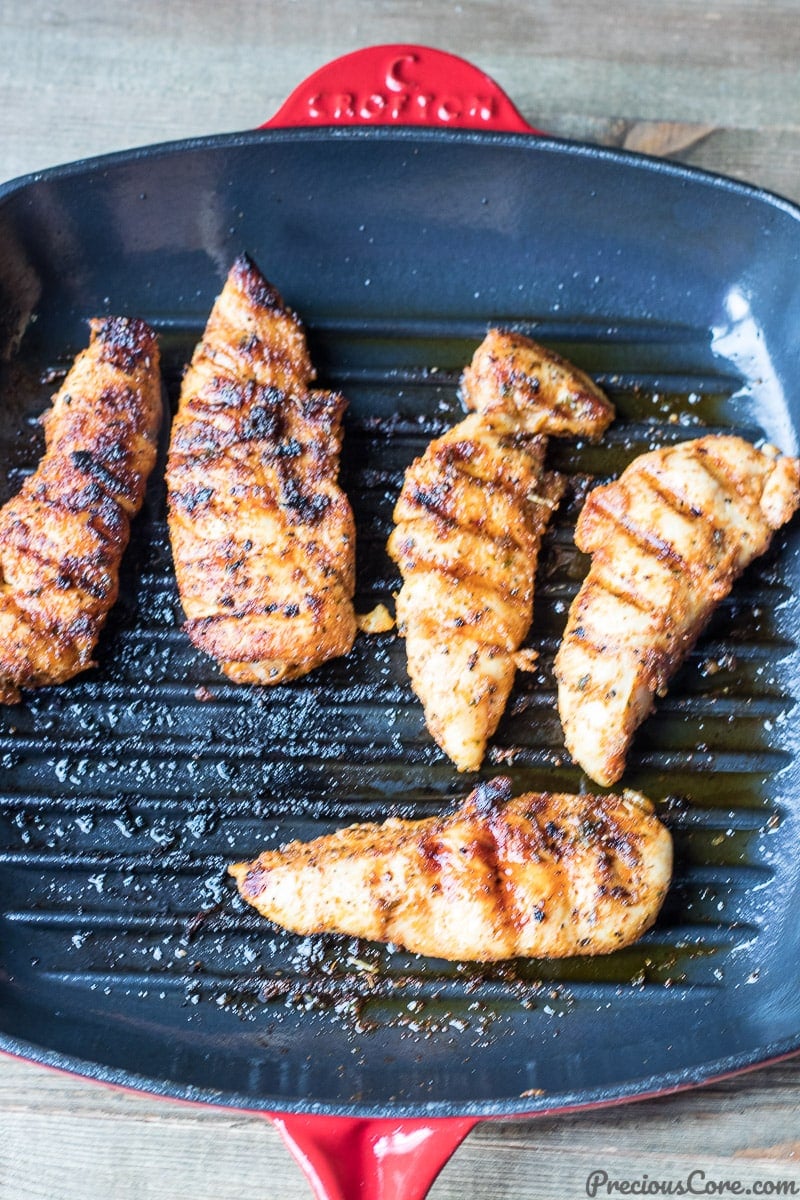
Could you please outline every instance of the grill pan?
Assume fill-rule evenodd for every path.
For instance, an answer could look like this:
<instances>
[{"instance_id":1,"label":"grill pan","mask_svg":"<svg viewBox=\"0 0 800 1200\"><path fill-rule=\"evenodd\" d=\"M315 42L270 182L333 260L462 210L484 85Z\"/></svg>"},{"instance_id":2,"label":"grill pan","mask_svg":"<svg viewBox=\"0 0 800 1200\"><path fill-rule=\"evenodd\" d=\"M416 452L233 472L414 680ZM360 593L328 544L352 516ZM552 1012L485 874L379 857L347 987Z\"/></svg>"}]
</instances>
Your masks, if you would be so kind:
<instances>
[{"instance_id":1,"label":"grill pan","mask_svg":"<svg viewBox=\"0 0 800 1200\"><path fill-rule=\"evenodd\" d=\"M434 747L406 679L403 644L392 635L360 637L351 655L283 688L235 687L184 637L165 526L163 452L123 565L121 593L90 673L0 710L0 1047L39 1062L157 1094L263 1112L278 1121L321 1197L353 1195L364 1170L368 1195L419 1196L476 1118L530 1115L628 1099L699 1083L800 1049L800 823L796 721L800 536L794 522L741 579L635 741L624 783L651 796L676 839L676 878L656 927L637 945L606 958L480 966L441 963L351 939L283 935L238 902L225 864L295 837L310 838L353 820L428 816L461 798L470 785ZM720 177L632 154L536 137L488 79L460 60L416 47L378 47L341 60L300 88L275 121L295 126L174 143L62 166L0 187L0 503L15 492L42 452L37 418L86 335L87 318L109 312L142 316L160 331L167 398L174 409L181 374L232 259L246 248L304 319L321 382L349 396L342 478L359 526L357 610L365 611L399 586L384 546L405 466L459 416L456 379L490 322L513 326L560 350L605 386L620 415L600 446L551 443L553 465L570 475L569 494L543 544L531 644L541 649L539 671L519 678L480 777L509 774L516 790L579 790L589 783L566 758L555 707L552 656L587 562L572 546L572 527L589 484L613 477L640 452L708 432L733 431L799 452L800 211L779 198Z\"/></svg>"}]
</instances>

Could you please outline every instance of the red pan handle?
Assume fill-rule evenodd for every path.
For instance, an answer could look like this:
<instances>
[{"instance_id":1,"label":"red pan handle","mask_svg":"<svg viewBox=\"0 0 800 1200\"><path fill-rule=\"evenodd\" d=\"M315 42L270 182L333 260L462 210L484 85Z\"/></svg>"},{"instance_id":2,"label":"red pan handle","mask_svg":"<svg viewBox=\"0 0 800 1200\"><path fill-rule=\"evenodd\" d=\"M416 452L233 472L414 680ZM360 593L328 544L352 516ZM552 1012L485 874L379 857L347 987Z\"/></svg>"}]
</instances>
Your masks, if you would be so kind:
<instances>
[{"instance_id":1,"label":"red pan handle","mask_svg":"<svg viewBox=\"0 0 800 1200\"><path fill-rule=\"evenodd\" d=\"M287 1145L309 1180L316 1200L423 1200L441 1169L475 1124L476 1118L410 1119L357 1119L311 1115L283 1114L269 1117L281 1132Z\"/></svg>"},{"instance_id":2,"label":"red pan handle","mask_svg":"<svg viewBox=\"0 0 800 1200\"><path fill-rule=\"evenodd\" d=\"M260 128L347 125L430 126L534 134L541 133L529 124L494 80L467 61L438 49L402 44L367 47L334 60L313 73L295 89L273 117ZM425 1120L357 1119L296 1114L268 1114L310 1182L316 1200L423 1200L442 1167L477 1121L473 1118L445 1118Z\"/></svg>"},{"instance_id":3,"label":"red pan handle","mask_svg":"<svg viewBox=\"0 0 800 1200\"><path fill-rule=\"evenodd\" d=\"M337 58L312 74L294 90L272 118L260 128L345 125L429 126L538 134L491 77L462 58L434 48L403 44L391 44L364 48Z\"/></svg>"}]
</instances>

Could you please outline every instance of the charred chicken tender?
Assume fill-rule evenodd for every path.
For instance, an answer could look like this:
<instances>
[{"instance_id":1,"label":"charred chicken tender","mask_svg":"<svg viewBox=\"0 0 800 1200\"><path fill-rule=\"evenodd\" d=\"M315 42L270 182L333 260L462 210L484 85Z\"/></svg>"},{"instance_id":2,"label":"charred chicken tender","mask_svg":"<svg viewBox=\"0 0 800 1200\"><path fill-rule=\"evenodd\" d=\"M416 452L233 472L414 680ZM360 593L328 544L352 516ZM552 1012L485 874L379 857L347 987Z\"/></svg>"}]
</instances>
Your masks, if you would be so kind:
<instances>
[{"instance_id":1,"label":"charred chicken tender","mask_svg":"<svg viewBox=\"0 0 800 1200\"><path fill-rule=\"evenodd\" d=\"M409 676L433 738L461 772L477 770L504 711L517 669L531 669L536 655L520 649L532 622L537 559L543 534L564 490L564 478L545 469L546 433L598 436L614 416L610 403L584 374L524 336L491 330L462 378L462 392L470 415L431 445L408 469L394 513L395 526L387 548L404 578L396 606L399 633L405 637Z\"/></svg>"},{"instance_id":2,"label":"charred chicken tender","mask_svg":"<svg viewBox=\"0 0 800 1200\"><path fill-rule=\"evenodd\" d=\"M246 255L234 263L185 376L171 438L167 471L169 528L179 592L191 641L220 662L223 672L238 683L274 684L293 679L350 650L357 630L353 606L355 530L349 502L337 483L345 401L341 395L311 388L314 375L301 322Z\"/></svg>"},{"instance_id":3,"label":"charred chicken tender","mask_svg":"<svg viewBox=\"0 0 800 1200\"><path fill-rule=\"evenodd\" d=\"M413 952L443 959L489 961L521 956L551 958L608 953L634 942L654 923L669 885L672 867L672 838L647 799L636 793L596 796L528 793L512 799L510 780L500 778L478 786L454 813L420 820L389 819L382 824L357 824L306 843L296 841L229 868L244 899L275 924L302 935L330 932L397 944Z\"/></svg>"},{"instance_id":4,"label":"charred chicken tender","mask_svg":"<svg viewBox=\"0 0 800 1200\"><path fill-rule=\"evenodd\" d=\"M575 538L578 549L593 556L589 573L570 609L565 634L556 658L559 709L568 751L592 780L611 787L623 774L627 752L635 730L653 709L655 695L664 696L670 678L689 652L719 601L728 595L738 575L755 558L765 552L775 531L790 519L800 503L800 462L768 446L760 449L736 436L709 436L639 456L615 482L591 491L577 523Z\"/></svg>"},{"instance_id":5,"label":"charred chicken tender","mask_svg":"<svg viewBox=\"0 0 800 1200\"><path fill-rule=\"evenodd\" d=\"M90 345L79 354L44 417L45 451L36 471L24 483L19 493L0 510L0 703L18 703L21 690L63 682L94 665L92 656L105 621L118 596L120 563L129 539L130 522L142 506L147 479L154 467L162 409L159 355L155 333L141 320L123 317L107 317L90 320Z\"/></svg>"}]
</instances>

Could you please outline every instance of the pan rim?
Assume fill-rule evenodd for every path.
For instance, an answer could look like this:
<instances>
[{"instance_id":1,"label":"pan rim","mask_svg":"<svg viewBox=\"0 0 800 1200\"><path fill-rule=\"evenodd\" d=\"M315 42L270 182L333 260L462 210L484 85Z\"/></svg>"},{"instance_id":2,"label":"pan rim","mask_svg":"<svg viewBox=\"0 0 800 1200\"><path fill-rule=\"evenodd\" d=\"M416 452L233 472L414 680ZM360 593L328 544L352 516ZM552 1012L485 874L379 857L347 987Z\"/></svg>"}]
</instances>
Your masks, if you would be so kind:
<instances>
[{"instance_id":1,"label":"pan rim","mask_svg":"<svg viewBox=\"0 0 800 1200\"><path fill-rule=\"evenodd\" d=\"M248 1095L152 1078L69 1055L0 1032L0 1050L20 1059L108 1085L123 1087L156 1097L257 1113L304 1113L349 1117L531 1117L633 1101L701 1086L719 1078L754 1069L800 1053L800 1030L790 1037L746 1051L671 1071L594 1088L566 1091L537 1098L513 1096L506 1099L359 1104ZM772 191L714 172L633 151L558 138L516 134L409 127L321 127L309 129L254 130L172 140L79 159L21 176L0 184L0 204L40 183L67 179L144 160L198 151L293 143L362 142L492 146L608 163L726 192L769 207L800 223L800 205Z\"/></svg>"},{"instance_id":2,"label":"pan rim","mask_svg":"<svg viewBox=\"0 0 800 1200\"><path fill-rule=\"evenodd\" d=\"M263 1115L295 1114L363 1119L471 1118L488 1119L541 1117L635 1102L699 1088L718 1080L755 1070L800 1055L800 1031L789 1038L766 1044L754 1051L724 1056L689 1067L628 1080L614 1085L570 1090L537 1097L512 1097L486 1100L407 1102L368 1104L318 1101L306 1096L288 1100L284 1097L255 1096L157 1079L50 1050L0 1033L0 1053L92 1082L127 1090L154 1098Z\"/></svg>"},{"instance_id":3,"label":"pan rim","mask_svg":"<svg viewBox=\"0 0 800 1200\"><path fill-rule=\"evenodd\" d=\"M81 175L88 171L115 167L147 159L198 151L276 144L338 141L353 142L419 142L426 144L493 146L544 152L559 155L612 163L710 187L763 203L800 222L800 203L764 187L719 172L632 150L546 135L401 126L320 126L307 128L256 129L174 139L81 158L23 174L0 183L0 203L34 185Z\"/></svg>"}]
</instances>

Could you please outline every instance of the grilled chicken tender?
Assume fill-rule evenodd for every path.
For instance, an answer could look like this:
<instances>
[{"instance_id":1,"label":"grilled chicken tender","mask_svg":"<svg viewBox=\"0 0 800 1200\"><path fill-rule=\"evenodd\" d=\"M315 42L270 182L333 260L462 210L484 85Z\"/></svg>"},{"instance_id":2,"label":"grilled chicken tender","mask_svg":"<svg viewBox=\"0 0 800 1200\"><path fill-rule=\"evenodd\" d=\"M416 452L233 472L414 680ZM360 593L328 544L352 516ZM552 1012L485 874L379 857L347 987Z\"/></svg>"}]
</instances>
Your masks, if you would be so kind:
<instances>
[{"instance_id":1,"label":"grilled chicken tender","mask_svg":"<svg viewBox=\"0 0 800 1200\"><path fill-rule=\"evenodd\" d=\"M613 417L613 408L588 377L525 337L492 329L462 378L462 393L471 415L433 443L409 468L394 513L395 526L387 548L405 580L397 599L397 627L405 637L409 676L432 736L460 771L477 770L506 705L517 667L531 669L535 654L520 649L532 622L535 574L541 538L562 495L564 479L544 469L547 433L598 436Z\"/></svg>"},{"instance_id":2,"label":"grilled chicken tender","mask_svg":"<svg viewBox=\"0 0 800 1200\"><path fill-rule=\"evenodd\" d=\"M110 316L90 321L90 345L79 354L43 419L46 453L19 493L0 510L0 703L18 703L21 689L61 683L94 665L92 657L103 624L118 595L120 562L129 538L130 521L142 505L146 483L155 462L157 438L162 412L158 349L154 332L141 320Z\"/></svg>"},{"instance_id":3,"label":"grilled chicken tender","mask_svg":"<svg viewBox=\"0 0 800 1200\"><path fill-rule=\"evenodd\" d=\"M578 521L575 539L580 550L593 556L590 571L570 610L564 638L556 659L559 709L568 751L594 781L608 787L621 778L632 734L654 707L654 696L665 694L669 678L688 654L718 602L727 595L740 572L768 547L774 531L787 522L800 504L800 460L782 456L770 446L760 450L735 436L709 436L637 457L616 482L591 491Z\"/></svg>"},{"instance_id":4,"label":"grilled chicken tender","mask_svg":"<svg viewBox=\"0 0 800 1200\"><path fill-rule=\"evenodd\" d=\"M295 842L229 868L244 899L271 921L299 934L331 932L398 944L413 952L445 959L489 961L519 956L552 957L604 954L632 943L653 924L669 884L672 866L672 839L644 796L525 794L511 800L510 780L500 778L478 786L454 813L422 820L391 819L382 824L357 824L307 843Z\"/></svg>"},{"instance_id":5,"label":"grilled chicken tender","mask_svg":"<svg viewBox=\"0 0 800 1200\"><path fill-rule=\"evenodd\" d=\"M169 528L180 596L187 619L185 627L193 643L219 661L225 674L239 683L275 684L303 675L329 659L349 652L357 630L353 608L355 533L351 508L337 481L345 401L342 396L309 387L314 377L302 324L246 255L234 263L184 378L168 458Z\"/></svg>"}]
</instances>

